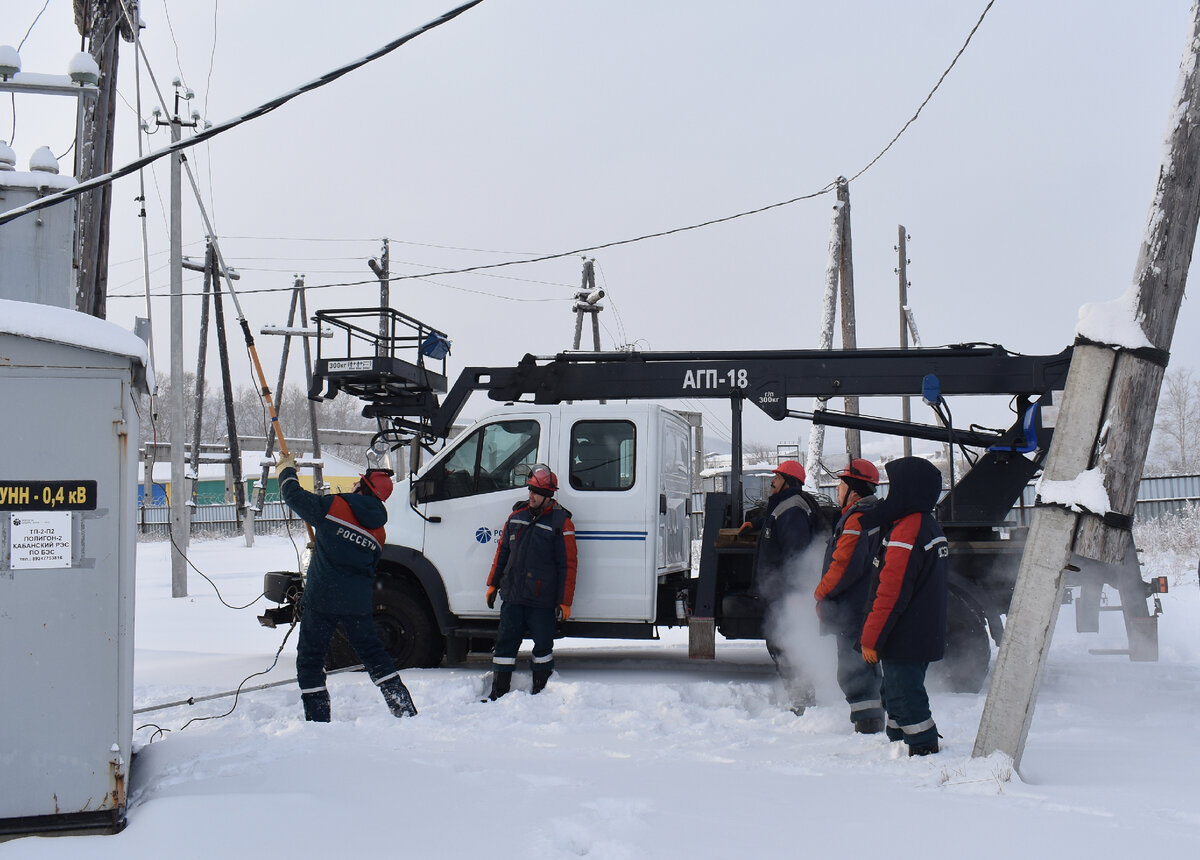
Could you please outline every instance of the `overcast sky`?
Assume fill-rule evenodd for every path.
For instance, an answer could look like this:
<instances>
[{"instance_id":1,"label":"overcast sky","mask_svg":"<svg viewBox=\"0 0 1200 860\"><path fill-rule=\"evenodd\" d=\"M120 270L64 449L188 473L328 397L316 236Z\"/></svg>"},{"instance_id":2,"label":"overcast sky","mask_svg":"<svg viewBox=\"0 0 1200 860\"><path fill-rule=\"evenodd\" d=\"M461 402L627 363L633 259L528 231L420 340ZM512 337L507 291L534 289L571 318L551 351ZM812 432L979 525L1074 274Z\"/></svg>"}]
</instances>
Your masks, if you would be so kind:
<instances>
[{"instance_id":1,"label":"overcast sky","mask_svg":"<svg viewBox=\"0 0 1200 860\"><path fill-rule=\"evenodd\" d=\"M380 60L189 152L227 260L241 271L242 304L252 329L284 323L293 275L303 273L309 286L371 279L365 260L390 238L393 274L406 275L564 251L676 228L799 197L861 172L904 125L949 65L986 6L986 0L830 3L776 1L486 0L480 6ZM924 344L995 341L1017 351L1054 353L1070 343L1080 305L1117 297L1130 283L1143 233L1189 23L1189 1L997 0L956 65L911 128L850 187L859 346L890 346L898 343L896 225L909 231L910 299ZM594 253L606 300L601 343L655 349L804 348L817 346L833 197L830 193L727 223ZM155 76L168 94L177 75L196 93L190 107L219 123L372 50L453 6L453 0L215 3L145 1L143 41ZM571 346L580 260L568 257L534 265L392 284L392 306L449 332L455 342L450 367L512 364L525 353L549 354ZM126 325L146 314L135 177L119 180L114 195L109 318ZM0 140L12 137L21 170L37 145L66 152L74 119L64 100L18 96L0 98ZM168 371L167 161L145 172L157 362ZM51 0L21 50L24 72L62 73L79 44L68 0ZM137 156L134 50L122 43L117 165ZM19 44L45 0L5 0L0 44ZM309 309L374 305L376 285L309 290ZM1185 301L1173 346L1173 366L1200 366L1194 303ZM746 437L769 443L797 438L808 426L752 417ZM185 178L186 252L203 255L203 228ZM281 342L258 338L272 381ZM729 413L717 403L707 431L720 437ZM142 69L142 116L149 117L154 94ZM187 299L188 328L198 328L198 299ZM250 371L239 354L234 382L250 384ZM165 129L143 143L155 150L170 140ZM184 289L199 291L200 276L188 273Z\"/></svg>"}]
</instances>

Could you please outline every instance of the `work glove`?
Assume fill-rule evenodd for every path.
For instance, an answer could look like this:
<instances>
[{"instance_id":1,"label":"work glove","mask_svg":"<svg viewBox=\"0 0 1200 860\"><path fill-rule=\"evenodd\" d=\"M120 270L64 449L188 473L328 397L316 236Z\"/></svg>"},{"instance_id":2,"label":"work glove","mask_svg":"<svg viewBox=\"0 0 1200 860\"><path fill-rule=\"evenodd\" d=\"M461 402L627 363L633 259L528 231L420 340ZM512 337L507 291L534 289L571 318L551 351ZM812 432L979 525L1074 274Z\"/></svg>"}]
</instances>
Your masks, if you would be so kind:
<instances>
[{"instance_id":1,"label":"work glove","mask_svg":"<svg viewBox=\"0 0 1200 860\"><path fill-rule=\"evenodd\" d=\"M282 471L289 468L296 469L296 462L294 456L290 454L282 454L275 468L276 477L279 477Z\"/></svg>"},{"instance_id":2,"label":"work glove","mask_svg":"<svg viewBox=\"0 0 1200 860\"><path fill-rule=\"evenodd\" d=\"M745 521L739 528L739 534L753 529L753 523L749 521Z\"/></svg>"},{"instance_id":3,"label":"work glove","mask_svg":"<svg viewBox=\"0 0 1200 860\"><path fill-rule=\"evenodd\" d=\"M556 621L561 622L569 619L571 615L571 606L564 604L559 604L555 610Z\"/></svg>"},{"instance_id":4,"label":"work glove","mask_svg":"<svg viewBox=\"0 0 1200 860\"><path fill-rule=\"evenodd\" d=\"M876 664L879 660L878 652L874 649L863 646L861 650L864 661L870 664Z\"/></svg>"},{"instance_id":5,"label":"work glove","mask_svg":"<svg viewBox=\"0 0 1200 860\"><path fill-rule=\"evenodd\" d=\"M498 590L496 587L491 587L489 586L486 591L486 604L489 609L494 609Z\"/></svg>"}]
</instances>

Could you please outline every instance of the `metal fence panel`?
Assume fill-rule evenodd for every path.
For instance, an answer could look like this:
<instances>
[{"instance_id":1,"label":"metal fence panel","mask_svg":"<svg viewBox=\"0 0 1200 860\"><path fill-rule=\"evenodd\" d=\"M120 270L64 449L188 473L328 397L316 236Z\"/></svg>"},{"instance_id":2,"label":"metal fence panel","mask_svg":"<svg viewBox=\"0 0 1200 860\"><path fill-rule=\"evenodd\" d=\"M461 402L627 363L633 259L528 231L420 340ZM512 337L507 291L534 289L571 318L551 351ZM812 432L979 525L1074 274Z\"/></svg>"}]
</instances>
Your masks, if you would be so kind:
<instances>
[{"instance_id":1,"label":"metal fence panel","mask_svg":"<svg viewBox=\"0 0 1200 860\"><path fill-rule=\"evenodd\" d=\"M192 535L236 536L242 533L235 503L189 506ZM302 526L302 521L281 501L264 503L262 510L255 515L254 530L256 534L272 533L285 530L289 523L293 527ZM170 536L170 507L163 505L153 505L139 508L138 513L139 536L166 538Z\"/></svg>"}]
</instances>

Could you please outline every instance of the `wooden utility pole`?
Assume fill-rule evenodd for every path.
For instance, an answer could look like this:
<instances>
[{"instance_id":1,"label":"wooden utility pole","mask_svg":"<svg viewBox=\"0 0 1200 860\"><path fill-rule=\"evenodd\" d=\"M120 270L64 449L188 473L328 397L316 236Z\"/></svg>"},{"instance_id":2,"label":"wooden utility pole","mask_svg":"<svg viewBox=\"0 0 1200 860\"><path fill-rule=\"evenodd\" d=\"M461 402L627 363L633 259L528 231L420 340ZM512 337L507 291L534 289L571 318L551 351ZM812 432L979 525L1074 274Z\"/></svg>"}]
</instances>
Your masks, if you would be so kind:
<instances>
[{"instance_id":1,"label":"wooden utility pole","mask_svg":"<svg viewBox=\"0 0 1200 860\"><path fill-rule=\"evenodd\" d=\"M121 10L121 0L72 0L77 31L88 40L88 50L100 68L99 93L96 99L89 102L84 112L84 129L80 150L76 155L76 176L81 181L112 171L114 126L117 92L118 49L121 38L132 43L134 34ZM107 184L81 196L79 203L77 253L78 275L75 310L102 318L106 318L109 218L111 206L111 185Z\"/></svg>"},{"instance_id":2,"label":"wooden utility pole","mask_svg":"<svg viewBox=\"0 0 1200 860\"><path fill-rule=\"evenodd\" d=\"M857 349L851 230L851 212L848 183L844 177L839 177L837 184L837 198L842 205L841 218L841 235L839 266L841 320L842 324L842 349ZM859 430L846 429L845 436L848 460L861 457L861 438ZM848 415L859 415L859 397L844 397L845 410Z\"/></svg>"},{"instance_id":3,"label":"wooden utility pole","mask_svg":"<svg viewBox=\"0 0 1200 860\"><path fill-rule=\"evenodd\" d=\"M907 289L909 285L907 277L907 266L908 262L906 244L908 236L904 225L898 225L898 243L896 247L899 259L896 271L898 275L899 285L899 344L902 349L907 349L909 345L908 338ZM911 410L910 399L907 395L901 398L902 421L907 424L911 422ZM910 437L904 436L903 441L903 456L908 457L912 456L912 442Z\"/></svg>"},{"instance_id":4,"label":"wooden utility pole","mask_svg":"<svg viewBox=\"0 0 1200 860\"><path fill-rule=\"evenodd\" d=\"M1111 322L1085 318L1077 329L1078 339L1043 477L1044 481L1073 481L1087 469L1097 469L1102 476L1111 512L1079 512L1037 501L1004 634L972 754L983 757L997 751L1008 754L1019 767L1034 710L1039 685L1063 592L1063 569L1074 553L1109 563L1122 560L1132 543L1128 532L1154 418L1158 394L1193 251L1200 211L1200 0L1193 4L1190 37L1183 53L1177 99L1167 131L1162 162L1130 293L1108 306L1140 336L1121 333Z\"/></svg>"}]
</instances>

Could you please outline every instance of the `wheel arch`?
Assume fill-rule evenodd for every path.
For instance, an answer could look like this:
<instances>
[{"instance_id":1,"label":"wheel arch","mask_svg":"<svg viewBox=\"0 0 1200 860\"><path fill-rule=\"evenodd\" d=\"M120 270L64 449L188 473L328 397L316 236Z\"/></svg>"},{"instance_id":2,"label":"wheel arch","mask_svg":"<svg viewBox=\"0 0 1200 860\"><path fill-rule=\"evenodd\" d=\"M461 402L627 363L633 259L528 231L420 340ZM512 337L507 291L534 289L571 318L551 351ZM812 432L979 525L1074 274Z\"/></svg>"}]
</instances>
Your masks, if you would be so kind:
<instances>
[{"instance_id":1,"label":"wheel arch","mask_svg":"<svg viewBox=\"0 0 1200 860\"><path fill-rule=\"evenodd\" d=\"M445 636L450 634L457 628L457 619L450 611L445 586L440 574L435 566L421 553L414 549L407 547L385 545L377 575L406 579L415 583L421 590L429 602L440 631Z\"/></svg>"},{"instance_id":2,"label":"wheel arch","mask_svg":"<svg viewBox=\"0 0 1200 860\"><path fill-rule=\"evenodd\" d=\"M994 644L999 646L1003 632L1003 622L1000 611L993 601L985 599L979 587L974 581L963 576L952 569L948 579L948 588L955 593L986 622L987 631Z\"/></svg>"}]
</instances>

